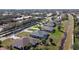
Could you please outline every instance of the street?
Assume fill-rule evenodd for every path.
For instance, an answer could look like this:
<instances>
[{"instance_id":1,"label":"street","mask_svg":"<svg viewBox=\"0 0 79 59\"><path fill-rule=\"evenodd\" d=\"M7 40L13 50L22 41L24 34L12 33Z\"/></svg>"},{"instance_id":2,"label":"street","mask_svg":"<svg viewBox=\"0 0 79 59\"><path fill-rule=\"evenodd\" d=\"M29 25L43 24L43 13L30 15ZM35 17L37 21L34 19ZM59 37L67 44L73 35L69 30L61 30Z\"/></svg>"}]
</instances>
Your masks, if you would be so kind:
<instances>
[{"instance_id":1,"label":"street","mask_svg":"<svg viewBox=\"0 0 79 59\"><path fill-rule=\"evenodd\" d=\"M33 20L35 21L31 21L24 23L26 24L23 24L20 26L7 30L3 32L0 32L0 38L5 36L10 35L14 33L18 32L26 28L28 28L39 23L36 23L42 21L40 20L41 21L37 20Z\"/></svg>"}]
</instances>

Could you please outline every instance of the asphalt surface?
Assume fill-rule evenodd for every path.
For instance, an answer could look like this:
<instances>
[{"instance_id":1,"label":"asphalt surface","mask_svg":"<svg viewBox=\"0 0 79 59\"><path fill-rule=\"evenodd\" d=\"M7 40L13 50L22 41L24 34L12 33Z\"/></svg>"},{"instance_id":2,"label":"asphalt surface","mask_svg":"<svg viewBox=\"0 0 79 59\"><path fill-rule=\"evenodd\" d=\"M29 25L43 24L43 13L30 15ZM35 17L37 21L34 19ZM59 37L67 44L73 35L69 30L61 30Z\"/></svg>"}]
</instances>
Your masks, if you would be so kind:
<instances>
[{"instance_id":1,"label":"asphalt surface","mask_svg":"<svg viewBox=\"0 0 79 59\"><path fill-rule=\"evenodd\" d=\"M37 20L34 20L32 21L32 20L25 23L20 26L6 30L7 31L0 32L0 38L13 34L23 30L26 28L28 28L34 25L39 24L37 23L41 21Z\"/></svg>"}]
</instances>

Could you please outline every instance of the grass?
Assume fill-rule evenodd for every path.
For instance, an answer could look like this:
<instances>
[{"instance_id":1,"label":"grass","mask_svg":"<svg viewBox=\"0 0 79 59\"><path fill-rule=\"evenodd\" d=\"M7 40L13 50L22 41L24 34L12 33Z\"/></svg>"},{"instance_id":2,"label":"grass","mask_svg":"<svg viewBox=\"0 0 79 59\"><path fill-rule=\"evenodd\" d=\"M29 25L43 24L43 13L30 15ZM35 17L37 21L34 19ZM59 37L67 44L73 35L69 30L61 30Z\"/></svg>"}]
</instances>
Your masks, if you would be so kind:
<instances>
[{"instance_id":1,"label":"grass","mask_svg":"<svg viewBox=\"0 0 79 59\"><path fill-rule=\"evenodd\" d=\"M39 27L42 27L38 24L36 25L31 27L32 30L39 30Z\"/></svg>"},{"instance_id":2,"label":"grass","mask_svg":"<svg viewBox=\"0 0 79 59\"><path fill-rule=\"evenodd\" d=\"M21 32L16 35L19 37L24 37L29 36L29 33L27 32Z\"/></svg>"},{"instance_id":3,"label":"grass","mask_svg":"<svg viewBox=\"0 0 79 59\"><path fill-rule=\"evenodd\" d=\"M50 46L46 46L45 49L52 50L57 50L59 49L55 46L51 45Z\"/></svg>"},{"instance_id":4,"label":"grass","mask_svg":"<svg viewBox=\"0 0 79 59\"><path fill-rule=\"evenodd\" d=\"M39 30L39 26L40 27L42 26L38 24L34 26L31 27L34 28L38 28Z\"/></svg>"},{"instance_id":5,"label":"grass","mask_svg":"<svg viewBox=\"0 0 79 59\"><path fill-rule=\"evenodd\" d=\"M57 16L56 14L54 17L55 21L57 17Z\"/></svg>"},{"instance_id":6,"label":"grass","mask_svg":"<svg viewBox=\"0 0 79 59\"><path fill-rule=\"evenodd\" d=\"M8 48L12 45L13 41L13 39L9 38L3 41L2 42L2 46L6 48Z\"/></svg>"},{"instance_id":7,"label":"grass","mask_svg":"<svg viewBox=\"0 0 79 59\"><path fill-rule=\"evenodd\" d=\"M51 36L55 38L55 39L59 39L61 36L62 32L59 31L57 25L55 28L55 33L51 32Z\"/></svg>"},{"instance_id":8,"label":"grass","mask_svg":"<svg viewBox=\"0 0 79 59\"><path fill-rule=\"evenodd\" d=\"M57 46L49 46L49 48L54 50L58 50L61 42L61 40L63 33L59 31L57 25L55 28L55 33L51 32L50 37L54 40L54 44L55 42Z\"/></svg>"},{"instance_id":9,"label":"grass","mask_svg":"<svg viewBox=\"0 0 79 59\"><path fill-rule=\"evenodd\" d=\"M76 36L76 33L79 32L78 29L78 27L75 27L74 32L75 30L75 34L74 38L75 42L74 41L74 46L73 46L75 50L79 50L79 40Z\"/></svg>"},{"instance_id":10,"label":"grass","mask_svg":"<svg viewBox=\"0 0 79 59\"><path fill-rule=\"evenodd\" d=\"M32 28L38 28L38 25L34 25L36 26L32 26Z\"/></svg>"},{"instance_id":11,"label":"grass","mask_svg":"<svg viewBox=\"0 0 79 59\"><path fill-rule=\"evenodd\" d=\"M39 30L37 28L33 28L32 30L31 28L28 30L33 31Z\"/></svg>"},{"instance_id":12,"label":"grass","mask_svg":"<svg viewBox=\"0 0 79 59\"><path fill-rule=\"evenodd\" d=\"M66 22L68 21L63 21L61 22L62 28L63 32L64 30L65 22Z\"/></svg>"},{"instance_id":13,"label":"grass","mask_svg":"<svg viewBox=\"0 0 79 59\"><path fill-rule=\"evenodd\" d=\"M79 50L79 39L77 38L75 38L74 48L75 50Z\"/></svg>"},{"instance_id":14,"label":"grass","mask_svg":"<svg viewBox=\"0 0 79 59\"><path fill-rule=\"evenodd\" d=\"M43 45L39 45L35 48L33 49L36 50L57 50L57 47L52 45L47 46Z\"/></svg>"},{"instance_id":15,"label":"grass","mask_svg":"<svg viewBox=\"0 0 79 59\"><path fill-rule=\"evenodd\" d=\"M58 29L56 25L55 30L56 30L55 33L51 32L52 33L49 33L51 38L54 39L54 43L58 46L55 46L51 44L49 46L41 45L38 46L34 49L39 50L58 50L60 45L61 37L63 34L63 33L58 30Z\"/></svg>"}]
</instances>

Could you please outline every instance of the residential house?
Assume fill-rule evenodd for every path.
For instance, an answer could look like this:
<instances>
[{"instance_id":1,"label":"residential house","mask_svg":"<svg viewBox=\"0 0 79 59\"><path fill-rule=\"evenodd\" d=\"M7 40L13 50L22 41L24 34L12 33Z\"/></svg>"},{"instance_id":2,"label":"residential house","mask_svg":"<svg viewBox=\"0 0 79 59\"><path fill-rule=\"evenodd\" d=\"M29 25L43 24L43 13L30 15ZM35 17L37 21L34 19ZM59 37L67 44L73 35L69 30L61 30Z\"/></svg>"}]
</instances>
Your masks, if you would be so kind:
<instances>
[{"instance_id":1,"label":"residential house","mask_svg":"<svg viewBox=\"0 0 79 59\"><path fill-rule=\"evenodd\" d=\"M35 30L32 34L31 32L31 37L36 38L43 39L47 39L49 35L47 32L40 30L36 31Z\"/></svg>"},{"instance_id":2,"label":"residential house","mask_svg":"<svg viewBox=\"0 0 79 59\"><path fill-rule=\"evenodd\" d=\"M20 50L24 50L25 45L26 46L29 46L31 44L33 46L37 44L39 42L35 39L30 37L28 38L23 38L15 40L12 46L12 47Z\"/></svg>"},{"instance_id":3,"label":"residential house","mask_svg":"<svg viewBox=\"0 0 79 59\"><path fill-rule=\"evenodd\" d=\"M30 42L29 38L22 38L20 39L16 39L13 44L12 47L18 49L23 49L24 47L25 46L29 44L30 44Z\"/></svg>"},{"instance_id":4,"label":"residential house","mask_svg":"<svg viewBox=\"0 0 79 59\"><path fill-rule=\"evenodd\" d=\"M55 24L52 22L47 22L49 23L45 23L44 26L47 26L54 27Z\"/></svg>"},{"instance_id":5,"label":"residential house","mask_svg":"<svg viewBox=\"0 0 79 59\"><path fill-rule=\"evenodd\" d=\"M53 27L47 26L43 26L42 29L44 31L51 32L55 29Z\"/></svg>"}]
</instances>

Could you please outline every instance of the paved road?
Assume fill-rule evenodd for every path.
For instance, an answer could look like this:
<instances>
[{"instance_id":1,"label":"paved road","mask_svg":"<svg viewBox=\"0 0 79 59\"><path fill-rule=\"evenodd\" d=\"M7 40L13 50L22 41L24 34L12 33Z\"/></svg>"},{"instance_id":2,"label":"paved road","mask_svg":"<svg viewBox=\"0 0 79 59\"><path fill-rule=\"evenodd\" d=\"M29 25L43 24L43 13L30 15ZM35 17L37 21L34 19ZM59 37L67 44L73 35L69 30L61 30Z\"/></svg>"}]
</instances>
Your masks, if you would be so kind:
<instances>
[{"instance_id":1,"label":"paved road","mask_svg":"<svg viewBox=\"0 0 79 59\"><path fill-rule=\"evenodd\" d=\"M35 25L40 23L42 19L41 20L37 20L29 21L26 23L16 28L14 28L4 31L0 33L0 40L2 40L2 41L11 36L19 32L20 32L25 29Z\"/></svg>"},{"instance_id":2,"label":"paved road","mask_svg":"<svg viewBox=\"0 0 79 59\"><path fill-rule=\"evenodd\" d=\"M72 44L73 46L73 35L74 27L74 23L73 16L69 14L68 15L69 19L65 25L65 31L67 34L66 40L64 44L64 50L69 50L73 49Z\"/></svg>"},{"instance_id":3,"label":"paved road","mask_svg":"<svg viewBox=\"0 0 79 59\"><path fill-rule=\"evenodd\" d=\"M41 21L37 20L33 20L35 21L31 21L27 22L24 24L18 27L14 28L1 32L0 33L0 38L5 36L10 35L14 33L16 33L26 28L28 28L39 23L36 23Z\"/></svg>"}]
</instances>

